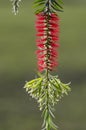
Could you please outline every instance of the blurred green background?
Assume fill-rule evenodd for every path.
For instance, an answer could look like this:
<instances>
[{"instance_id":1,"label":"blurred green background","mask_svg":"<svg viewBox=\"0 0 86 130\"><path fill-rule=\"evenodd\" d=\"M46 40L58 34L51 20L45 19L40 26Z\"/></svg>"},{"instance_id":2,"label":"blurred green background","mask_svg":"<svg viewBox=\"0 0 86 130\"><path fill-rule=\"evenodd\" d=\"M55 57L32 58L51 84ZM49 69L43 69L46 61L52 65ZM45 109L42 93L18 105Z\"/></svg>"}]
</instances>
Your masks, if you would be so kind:
<instances>
[{"instance_id":1,"label":"blurred green background","mask_svg":"<svg viewBox=\"0 0 86 130\"><path fill-rule=\"evenodd\" d=\"M36 49L35 42L35 27L34 25L35 21L34 10L32 7L32 1L22 0L18 15L16 16L13 15L11 10L12 6L9 0L0 0L0 130L40 130L42 122L41 116L41 112L39 112L38 106L36 102L32 99L28 95L23 88L25 81L32 79L36 76L36 58L34 53ZM66 83L71 81L71 86L72 90L69 96L65 96L58 104L56 107L55 115L56 117L55 122L60 127L59 130L86 130L86 0L65 0L64 3L65 3L64 8L64 13L59 13L61 20L61 27L59 55L59 64L58 71L54 74L58 74L61 80Z\"/></svg>"}]
</instances>

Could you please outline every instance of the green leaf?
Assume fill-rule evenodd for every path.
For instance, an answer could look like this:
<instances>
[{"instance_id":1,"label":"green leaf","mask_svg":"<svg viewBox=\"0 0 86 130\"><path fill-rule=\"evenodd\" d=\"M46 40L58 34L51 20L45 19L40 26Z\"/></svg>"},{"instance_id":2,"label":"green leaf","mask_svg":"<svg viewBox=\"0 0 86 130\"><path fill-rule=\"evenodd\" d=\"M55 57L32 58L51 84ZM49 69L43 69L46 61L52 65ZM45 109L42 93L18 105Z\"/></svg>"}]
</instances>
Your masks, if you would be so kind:
<instances>
[{"instance_id":1,"label":"green leaf","mask_svg":"<svg viewBox=\"0 0 86 130\"><path fill-rule=\"evenodd\" d=\"M40 85L43 79L41 77L40 80L39 79L35 85L33 85L33 88L35 88Z\"/></svg>"},{"instance_id":2,"label":"green leaf","mask_svg":"<svg viewBox=\"0 0 86 130\"><path fill-rule=\"evenodd\" d=\"M53 88L54 86L56 90L61 93L61 91L60 87L58 83L52 82L55 80L50 80L48 81L52 84Z\"/></svg>"},{"instance_id":3,"label":"green leaf","mask_svg":"<svg viewBox=\"0 0 86 130\"><path fill-rule=\"evenodd\" d=\"M33 7L38 7L44 5L44 2L39 2L41 3L34 4Z\"/></svg>"},{"instance_id":4,"label":"green leaf","mask_svg":"<svg viewBox=\"0 0 86 130\"><path fill-rule=\"evenodd\" d=\"M46 108L44 115L44 119L45 121L48 117L48 113L49 114L47 109Z\"/></svg>"},{"instance_id":5,"label":"green leaf","mask_svg":"<svg viewBox=\"0 0 86 130\"><path fill-rule=\"evenodd\" d=\"M55 118L55 117L51 110L49 108L49 111L52 117Z\"/></svg>"},{"instance_id":6,"label":"green leaf","mask_svg":"<svg viewBox=\"0 0 86 130\"><path fill-rule=\"evenodd\" d=\"M42 2L46 2L46 0L35 0L34 4Z\"/></svg>"},{"instance_id":7,"label":"green leaf","mask_svg":"<svg viewBox=\"0 0 86 130\"><path fill-rule=\"evenodd\" d=\"M69 84L65 84L61 83L61 85L65 94L68 95L68 92L71 91L70 86L69 88Z\"/></svg>"},{"instance_id":8,"label":"green leaf","mask_svg":"<svg viewBox=\"0 0 86 130\"><path fill-rule=\"evenodd\" d=\"M63 4L65 3L61 0L58 0L59 3Z\"/></svg>"},{"instance_id":9,"label":"green leaf","mask_svg":"<svg viewBox=\"0 0 86 130\"><path fill-rule=\"evenodd\" d=\"M35 14L37 14L44 11L45 7L46 0L36 0L34 3L33 7L34 7L39 9L36 9Z\"/></svg>"},{"instance_id":10,"label":"green leaf","mask_svg":"<svg viewBox=\"0 0 86 130\"><path fill-rule=\"evenodd\" d=\"M50 124L51 128L54 128L52 129L57 130L58 127L54 124L52 120L50 120Z\"/></svg>"},{"instance_id":11,"label":"green leaf","mask_svg":"<svg viewBox=\"0 0 86 130\"><path fill-rule=\"evenodd\" d=\"M36 78L38 79L34 79L26 83L29 85L34 83L42 79L40 78Z\"/></svg>"},{"instance_id":12,"label":"green leaf","mask_svg":"<svg viewBox=\"0 0 86 130\"><path fill-rule=\"evenodd\" d=\"M52 0L53 7L54 5L62 9L64 8L55 0Z\"/></svg>"},{"instance_id":13,"label":"green leaf","mask_svg":"<svg viewBox=\"0 0 86 130\"><path fill-rule=\"evenodd\" d=\"M44 9L44 8L40 9L39 9L35 11L35 14L37 14L45 10Z\"/></svg>"},{"instance_id":14,"label":"green leaf","mask_svg":"<svg viewBox=\"0 0 86 130\"><path fill-rule=\"evenodd\" d=\"M63 10L59 9L57 6L53 5L50 6L56 11L63 12Z\"/></svg>"}]
</instances>

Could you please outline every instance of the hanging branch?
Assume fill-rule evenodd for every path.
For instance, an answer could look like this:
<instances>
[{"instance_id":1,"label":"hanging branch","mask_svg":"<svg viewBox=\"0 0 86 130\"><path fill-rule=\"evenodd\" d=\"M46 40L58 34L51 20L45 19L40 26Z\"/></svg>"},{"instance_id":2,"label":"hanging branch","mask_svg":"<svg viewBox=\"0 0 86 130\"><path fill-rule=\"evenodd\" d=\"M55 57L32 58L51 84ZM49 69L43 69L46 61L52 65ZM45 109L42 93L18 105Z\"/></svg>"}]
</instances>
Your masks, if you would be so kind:
<instances>
[{"instance_id":1,"label":"hanging branch","mask_svg":"<svg viewBox=\"0 0 86 130\"><path fill-rule=\"evenodd\" d=\"M36 21L36 27L37 35L36 33L37 38L36 40L37 48L38 48L36 52L37 56L38 64L38 69L41 73L40 77L31 81L26 83L25 87L27 92L34 98L38 101L40 110L42 110L42 115L44 119L43 128L43 130L50 130L52 129L57 130L58 127L53 123L53 119L51 119L55 116L53 114L54 106L61 98L65 94L67 95L70 90L69 84L66 84L62 83L58 77L59 76L53 76L49 73L57 66L58 66L58 60L57 62L58 55L57 50L59 46L59 18L56 12L58 11L62 12L63 10L62 6L63 2L61 0L55 1L57 0L35 0L34 5L35 8L36 6L36 10L35 12L37 20Z\"/></svg>"},{"instance_id":2,"label":"hanging branch","mask_svg":"<svg viewBox=\"0 0 86 130\"><path fill-rule=\"evenodd\" d=\"M57 130L58 127L53 123L54 114L53 113L54 109L54 105L58 103L58 102L64 95L64 94L68 95L69 90L70 92L70 86L69 88L70 83L68 84L66 84L62 83L58 77L59 76L55 76L51 75L51 71L55 70L55 69L58 65L58 52L57 50L59 46L59 17L57 14L57 12L63 12L63 6L62 8L63 3L62 0L35 0L34 5L35 9L36 21L36 30L37 34L36 35L37 37L36 42L37 48L36 55L37 53L38 73L38 78L32 80L26 83L24 87L26 90L30 95L31 97L36 99L39 104L39 108L42 112L42 117L43 115L44 121L42 126L42 130ZM12 0L15 14L19 11L18 10L20 0Z\"/></svg>"},{"instance_id":3,"label":"hanging branch","mask_svg":"<svg viewBox=\"0 0 86 130\"><path fill-rule=\"evenodd\" d=\"M13 13L16 15L18 12L19 6L19 2L20 4L21 0L10 0L12 1L13 9Z\"/></svg>"}]
</instances>

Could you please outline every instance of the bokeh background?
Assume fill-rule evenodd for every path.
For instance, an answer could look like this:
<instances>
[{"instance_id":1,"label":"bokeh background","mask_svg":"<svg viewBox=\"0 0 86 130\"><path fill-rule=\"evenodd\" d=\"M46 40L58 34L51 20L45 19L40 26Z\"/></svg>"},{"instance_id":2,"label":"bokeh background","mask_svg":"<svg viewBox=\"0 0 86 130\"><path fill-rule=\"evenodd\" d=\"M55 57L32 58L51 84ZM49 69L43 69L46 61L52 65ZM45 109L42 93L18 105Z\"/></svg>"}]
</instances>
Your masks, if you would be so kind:
<instances>
[{"instance_id":1,"label":"bokeh background","mask_svg":"<svg viewBox=\"0 0 86 130\"><path fill-rule=\"evenodd\" d=\"M12 8L10 0L0 0L0 130L40 130L42 122L41 113L35 100L28 96L23 87L26 81L35 78L36 74L36 58L34 53L36 49L35 42L35 29L34 25L35 21L34 10L32 7L32 1L28 0L22 0L19 11L19 14L16 16L13 15L11 10ZM61 80L66 83L71 81L71 88L72 90L69 96L65 96L58 104L56 107L55 115L56 117L55 121L58 125L60 130L86 130L86 0L64 0L65 5L64 6L64 13L59 13L61 20L61 27L59 55L59 64L58 71L54 74L58 74Z\"/></svg>"}]
</instances>

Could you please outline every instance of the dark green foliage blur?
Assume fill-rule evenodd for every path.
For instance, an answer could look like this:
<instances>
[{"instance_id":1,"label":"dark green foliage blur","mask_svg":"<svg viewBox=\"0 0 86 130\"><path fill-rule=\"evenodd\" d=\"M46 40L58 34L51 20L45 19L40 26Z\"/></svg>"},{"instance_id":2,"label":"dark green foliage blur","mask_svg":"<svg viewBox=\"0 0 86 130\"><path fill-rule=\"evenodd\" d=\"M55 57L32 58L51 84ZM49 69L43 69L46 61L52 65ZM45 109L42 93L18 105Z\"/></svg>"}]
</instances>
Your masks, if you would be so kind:
<instances>
[{"instance_id":1,"label":"dark green foliage blur","mask_svg":"<svg viewBox=\"0 0 86 130\"><path fill-rule=\"evenodd\" d=\"M41 125L42 121L41 116L41 112L39 112L38 104L32 99L28 95L23 87L25 82L36 77L36 57L35 52L36 48L35 41L35 21L34 10L32 7L32 1L28 2L24 0L22 0L19 11L19 14L15 16L12 14L12 10L11 1L1 0L0 3L0 130L41 130ZM69 96L65 96L59 103L56 107L55 115L56 117L55 121L58 125L60 130L86 130L86 0L77 0L73 1L65 0L64 11L63 13L59 13L61 25L60 36L59 60L59 66L55 74L58 74L60 79L64 82L67 83L71 81L71 88L72 90Z\"/></svg>"}]
</instances>

